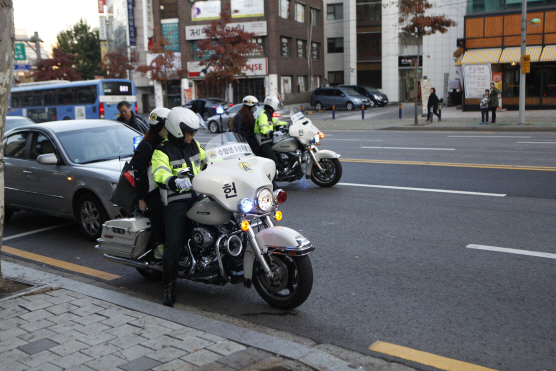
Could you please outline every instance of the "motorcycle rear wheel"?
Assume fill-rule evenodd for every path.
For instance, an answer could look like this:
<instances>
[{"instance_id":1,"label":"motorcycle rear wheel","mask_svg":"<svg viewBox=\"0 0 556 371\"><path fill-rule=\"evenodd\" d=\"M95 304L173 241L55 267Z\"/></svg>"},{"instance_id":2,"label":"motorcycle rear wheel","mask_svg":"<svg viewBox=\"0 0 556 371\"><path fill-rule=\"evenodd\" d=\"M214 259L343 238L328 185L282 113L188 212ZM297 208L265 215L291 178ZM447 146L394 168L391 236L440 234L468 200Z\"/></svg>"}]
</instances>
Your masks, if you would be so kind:
<instances>
[{"instance_id":1,"label":"motorcycle rear wheel","mask_svg":"<svg viewBox=\"0 0 556 371\"><path fill-rule=\"evenodd\" d=\"M295 257L295 258L283 255L272 255L266 259L276 278L270 282L266 278L264 271L258 262L255 262L255 267L253 280L253 284L257 292L267 303L276 308L286 310L295 308L303 304L311 293L313 282L313 274L311 262L308 256Z\"/></svg>"},{"instance_id":2,"label":"motorcycle rear wheel","mask_svg":"<svg viewBox=\"0 0 556 371\"><path fill-rule=\"evenodd\" d=\"M336 158L331 159L327 158L319 161L320 166L324 169L321 172L318 167L314 163L312 167L311 180L317 185L323 187L330 187L335 185L340 179L342 175L342 167L340 161Z\"/></svg>"}]
</instances>

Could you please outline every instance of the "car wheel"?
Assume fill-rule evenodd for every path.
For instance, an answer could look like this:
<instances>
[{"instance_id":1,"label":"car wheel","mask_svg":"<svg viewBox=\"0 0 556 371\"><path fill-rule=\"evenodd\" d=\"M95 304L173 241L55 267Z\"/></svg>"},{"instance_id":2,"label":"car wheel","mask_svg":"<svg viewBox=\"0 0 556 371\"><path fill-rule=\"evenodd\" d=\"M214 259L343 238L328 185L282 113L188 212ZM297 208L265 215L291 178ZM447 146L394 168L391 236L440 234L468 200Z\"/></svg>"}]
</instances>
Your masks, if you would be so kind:
<instances>
[{"instance_id":1,"label":"car wheel","mask_svg":"<svg viewBox=\"0 0 556 371\"><path fill-rule=\"evenodd\" d=\"M208 125L208 129L209 129L211 133L218 133L219 131L218 123L216 121L212 120L211 120Z\"/></svg>"},{"instance_id":2,"label":"car wheel","mask_svg":"<svg viewBox=\"0 0 556 371\"><path fill-rule=\"evenodd\" d=\"M71 120L71 118L67 116L62 119L64 120Z\"/></svg>"},{"instance_id":3,"label":"car wheel","mask_svg":"<svg viewBox=\"0 0 556 371\"><path fill-rule=\"evenodd\" d=\"M316 110L319 111L323 109L323 106L321 102L316 102L315 107Z\"/></svg>"},{"instance_id":4,"label":"car wheel","mask_svg":"<svg viewBox=\"0 0 556 371\"><path fill-rule=\"evenodd\" d=\"M86 193L81 196L78 200L75 207L75 214L80 230L88 241L96 241L100 236L102 232L102 225L107 221L108 217L106 212L101 202L94 194Z\"/></svg>"},{"instance_id":5,"label":"car wheel","mask_svg":"<svg viewBox=\"0 0 556 371\"><path fill-rule=\"evenodd\" d=\"M349 111L352 111L354 108L354 104L351 102L347 102L345 107L347 107L345 108Z\"/></svg>"}]
</instances>

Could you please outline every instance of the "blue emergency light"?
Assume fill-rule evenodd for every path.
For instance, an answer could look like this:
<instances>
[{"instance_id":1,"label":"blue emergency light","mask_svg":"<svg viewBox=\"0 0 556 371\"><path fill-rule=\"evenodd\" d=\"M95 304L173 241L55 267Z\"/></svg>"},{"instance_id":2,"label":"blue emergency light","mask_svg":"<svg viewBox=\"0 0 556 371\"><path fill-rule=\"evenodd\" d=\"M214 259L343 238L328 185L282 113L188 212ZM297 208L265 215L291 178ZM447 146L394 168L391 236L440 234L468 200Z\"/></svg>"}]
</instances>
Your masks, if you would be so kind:
<instances>
[{"instance_id":1,"label":"blue emergency light","mask_svg":"<svg viewBox=\"0 0 556 371\"><path fill-rule=\"evenodd\" d=\"M224 108L222 106L218 106L216 109L216 113L219 115L225 114L224 113Z\"/></svg>"}]
</instances>

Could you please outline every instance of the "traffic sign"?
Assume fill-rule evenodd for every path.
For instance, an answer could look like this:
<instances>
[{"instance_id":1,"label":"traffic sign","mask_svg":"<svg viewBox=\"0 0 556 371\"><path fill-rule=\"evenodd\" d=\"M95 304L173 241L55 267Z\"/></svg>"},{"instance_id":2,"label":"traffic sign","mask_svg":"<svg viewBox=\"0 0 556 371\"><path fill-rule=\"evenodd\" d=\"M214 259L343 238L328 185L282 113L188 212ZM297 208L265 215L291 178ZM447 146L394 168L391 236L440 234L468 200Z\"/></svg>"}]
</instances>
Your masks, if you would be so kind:
<instances>
[{"instance_id":1,"label":"traffic sign","mask_svg":"<svg viewBox=\"0 0 556 371\"><path fill-rule=\"evenodd\" d=\"M526 74L529 73L530 73L530 55L523 55L522 58L522 73Z\"/></svg>"},{"instance_id":2,"label":"traffic sign","mask_svg":"<svg viewBox=\"0 0 556 371\"><path fill-rule=\"evenodd\" d=\"M25 48L25 44L23 43L15 43L15 61L22 61L27 59L26 54Z\"/></svg>"},{"instance_id":3,"label":"traffic sign","mask_svg":"<svg viewBox=\"0 0 556 371\"><path fill-rule=\"evenodd\" d=\"M31 65L29 64L15 64L14 67L14 71L31 70Z\"/></svg>"}]
</instances>

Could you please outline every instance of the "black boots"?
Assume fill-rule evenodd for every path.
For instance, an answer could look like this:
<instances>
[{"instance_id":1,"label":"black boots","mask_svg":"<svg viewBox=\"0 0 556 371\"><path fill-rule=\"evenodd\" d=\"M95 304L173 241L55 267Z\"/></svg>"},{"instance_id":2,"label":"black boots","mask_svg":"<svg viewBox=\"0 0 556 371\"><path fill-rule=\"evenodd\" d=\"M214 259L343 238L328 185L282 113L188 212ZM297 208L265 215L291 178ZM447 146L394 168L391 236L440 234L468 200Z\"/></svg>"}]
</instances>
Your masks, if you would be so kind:
<instances>
[{"instance_id":1,"label":"black boots","mask_svg":"<svg viewBox=\"0 0 556 371\"><path fill-rule=\"evenodd\" d=\"M173 307L175 300L175 287L178 273L179 265L179 260L171 259L162 259L163 271L164 297L163 303L162 304L166 306Z\"/></svg>"}]
</instances>

